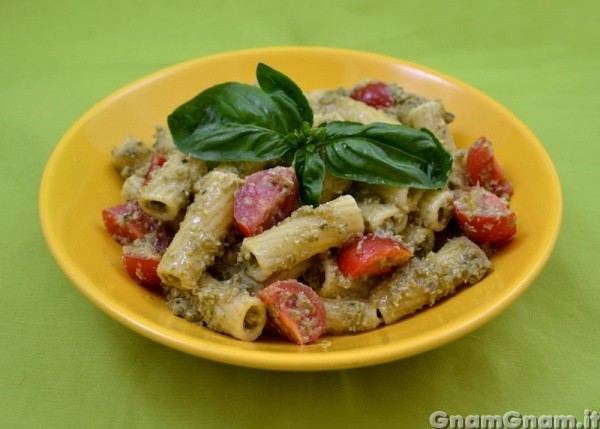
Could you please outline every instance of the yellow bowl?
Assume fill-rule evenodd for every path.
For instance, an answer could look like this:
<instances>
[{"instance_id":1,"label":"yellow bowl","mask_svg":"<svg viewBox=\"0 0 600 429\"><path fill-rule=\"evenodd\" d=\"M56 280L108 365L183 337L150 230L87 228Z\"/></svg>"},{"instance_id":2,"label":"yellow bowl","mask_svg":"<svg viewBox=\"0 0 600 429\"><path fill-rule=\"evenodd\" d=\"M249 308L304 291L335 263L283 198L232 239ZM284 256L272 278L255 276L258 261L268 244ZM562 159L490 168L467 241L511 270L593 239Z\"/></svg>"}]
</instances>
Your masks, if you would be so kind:
<instances>
[{"instance_id":1,"label":"yellow bowl","mask_svg":"<svg viewBox=\"0 0 600 429\"><path fill-rule=\"evenodd\" d=\"M437 347L472 331L490 320L518 298L532 283L548 259L557 238L562 214L562 200L558 178L550 159L539 141L521 121L494 100L470 86L446 75L402 60L370 53L328 48L302 47L277 47L233 52L198 59L162 70L120 89L96 105L72 126L58 144L48 162L41 183L39 199L41 224L48 246L61 268L84 295L109 315L128 327L160 343L203 358L250 367L284 370L325 370L366 366L409 356ZM263 62L287 74L304 90L349 86L367 77L398 83L407 90L443 100L448 110L457 115L451 129L459 146L467 146L481 135L487 135L516 190L511 205L518 215L518 235L493 258L493 271L479 284L466 288L435 306L390 326L357 335L325 337L310 345L299 346L271 339L252 342L242 342L195 325L172 315L160 296L149 293L129 279L121 265L120 248L103 229L100 209L120 202L120 180L110 164L110 150L128 134L150 141L156 124L166 124L166 117L174 108L209 86L227 81L254 82L257 62Z\"/></svg>"}]
</instances>

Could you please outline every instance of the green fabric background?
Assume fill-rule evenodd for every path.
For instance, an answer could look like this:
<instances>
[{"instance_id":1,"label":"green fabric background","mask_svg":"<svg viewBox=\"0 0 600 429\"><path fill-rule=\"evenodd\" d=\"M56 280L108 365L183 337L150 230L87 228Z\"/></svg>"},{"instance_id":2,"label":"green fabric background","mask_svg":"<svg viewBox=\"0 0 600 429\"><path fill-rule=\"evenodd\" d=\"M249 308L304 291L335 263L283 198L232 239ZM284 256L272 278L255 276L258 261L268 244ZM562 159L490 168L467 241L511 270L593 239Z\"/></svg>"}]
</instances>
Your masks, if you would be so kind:
<instances>
[{"instance_id":1,"label":"green fabric background","mask_svg":"<svg viewBox=\"0 0 600 429\"><path fill-rule=\"evenodd\" d=\"M266 427L427 428L430 413L438 409L453 414L501 414L511 409L526 414L572 414L582 419L585 408L600 411L600 294L598 162L600 158L596 128L600 106L600 38L598 1L450 1L410 2L401 0L337 1L309 0L289 2L208 0L0 1L0 216L1 293L0 304L0 428L66 427L183 427L224 428ZM398 57L431 67L469 83L494 97L521 118L543 142L560 175L564 199L564 219L557 246L545 269L522 298L492 322L455 342L415 357L362 369L314 373L288 373L238 368L194 357L163 347L123 327L89 303L63 275L47 250L39 225L37 203L39 182L47 158L66 129L98 100L133 80L177 62L224 51L278 45L319 45L365 50Z\"/></svg>"}]
</instances>

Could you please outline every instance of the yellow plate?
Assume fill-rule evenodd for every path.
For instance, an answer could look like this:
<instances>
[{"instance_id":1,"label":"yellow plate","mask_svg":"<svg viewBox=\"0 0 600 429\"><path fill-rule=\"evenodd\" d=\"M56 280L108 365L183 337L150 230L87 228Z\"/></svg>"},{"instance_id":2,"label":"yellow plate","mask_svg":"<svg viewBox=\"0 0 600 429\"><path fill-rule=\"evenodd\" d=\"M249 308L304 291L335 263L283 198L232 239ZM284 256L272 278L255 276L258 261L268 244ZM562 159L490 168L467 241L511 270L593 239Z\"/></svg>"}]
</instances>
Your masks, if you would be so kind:
<instances>
[{"instance_id":1,"label":"yellow plate","mask_svg":"<svg viewBox=\"0 0 600 429\"><path fill-rule=\"evenodd\" d=\"M160 343L200 357L243 366L282 370L326 370L365 366L410 356L439 346L468 333L492 319L513 302L531 285L550 255L559 231L562 209L562 200L558 178L550 159L539 141L521 121L494 100L470 86L446 75L402 60L369 53L327 48L303 47L277 47L232 52L194 60L162 70L120 89L96 105L74 124L57 145L47 164L41 184L39 200L41 224L49 248L62 269L83 294L105 312L126 326ZM110 150L128 134L150 141L156 124L166 124L166 117L174 108L207 87L226 81L254 82L257 62L263 62L287 74L304 90L349 86L367 77L398 83L407 90L443 100L447 109L457 116L450 128L459 146L467 146L482 134L488 136L515 189L512 207L518 215L518 233L514 240L493 258L494 269L483 281L428 309L393 325L363 334L322 338L312 345L299 346L271 339L252 342L242 342L195 325L172 315L160 296L149 293L129 279L122 268L119 245L104 231L100 214L102 208L119 203L121 182L110 163Z\"/></svg>"}]
</instances>

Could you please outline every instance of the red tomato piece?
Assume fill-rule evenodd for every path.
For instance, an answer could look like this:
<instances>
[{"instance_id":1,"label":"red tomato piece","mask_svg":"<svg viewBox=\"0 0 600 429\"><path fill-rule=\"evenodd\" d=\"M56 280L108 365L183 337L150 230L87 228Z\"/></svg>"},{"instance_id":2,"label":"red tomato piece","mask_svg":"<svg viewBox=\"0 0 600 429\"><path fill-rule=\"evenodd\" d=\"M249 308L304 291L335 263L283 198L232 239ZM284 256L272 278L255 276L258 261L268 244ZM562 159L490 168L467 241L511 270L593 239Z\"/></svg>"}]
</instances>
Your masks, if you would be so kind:
<instances>
[{"instance_id":1,"label":"red tomato piece","mask_svg":"<svg viewBox=\"0 0 600 429\"><path fill-rule=\"evenodd\" d=\"M514 211L510 210L505 202L499 197L493 193L481 187L477 186L462 190L457 192L455 199L453 203L454 207L455 217L459 225L467 237L479 243L500 243L508 240L516 234L516 215Z\"/></svg>"},{"instance_id":2,"label":"red tomato piece","mask_svg":"<svg viewBox=\"0 0 600 429\"><path fill-rule=\"evenodd\" d=\"M466 175L469 186L480 186L500 197L505 196L511 196L513 193L513 186L507 179L504 172L494 154L491 144L486 137L480 137L470 148L467 155L466 164Z\"/></svg>"},{"instance_id":3,"label":"red tomato piece","mask_svg":"<svg viewBox=\"0 0 600 429\"><path fill-rule=\"evenodd\" d=\"M356 88L351 92L350 97L356 100L376 108L391 107L394 103L394 101L386 83L377 81L367 83L364 85Z\"/></svg>"},{"instance_id":4,"label":"red tomato piece","mask_svg":"<svg viewBox=\"0 0 600 429\"><path fill-rule=\"evenodd\" d=\"M412 258L412 253L405 247L403 243L396 239L391 237L380 236L372 234L368 234L352 240L343 246L339 251L337 260L338 266L343 275L351 279L367 276L371 276L382 275L390 272L394 268L406 262Z\"/></svg>"},{"instance_id":5,"label":"red tomato piece","mask_svg":"<svg viewBox=\"0 0 600 429\"><path fill-rule=\"evenodd\" d=\"M259 297L266 305L269 323L274 326L278 333L290 341L299 344L307 344L317 339L325 332L326 316L324 304L319 296L308 286L296 280L277 281L266 287L260 292Z\"/></svg>"},{"instance_id":6,"label":"red tomato piece","mask_svg":"<svg viewBox=\"0 0 600 429\"><path fill-rule=\"evenodd\" d=\"M298 206L298 184L295 172L291 167L275 167L270 169L259 171L247 177L244 184L236 191L234 203L234 217L238 228L245 237L255 235L273 226L290 215Z\"/></svg>"},{"instance_id":7,"label":"red tomato piece","mask_svg":"<svg viewBox=\"0 0 600 429\"><path fill-rule=\"evenodd\" d=\"M148 166L144 180L143 185L147 185L150 181L155 173L167 160L167 156L162 153L156 153L152 157Z\"/></svg>"},{"instance_id":8,"label":"red tomato piece","mask_svg":"<svg viewBox=\"0 0 600 429\"><path fill-rule=\"evenodd\" d=\"M150 232L158 229L160 224L158 220L154 219L143 211L137 202L130 201L125 203L103 209L102 214L103 222L107 230L115 240L122 244L127 244L143 237Z\"/></svg>"},{"instance_id":9,"label":"red tomato piece","mask_svg":"<svg viewBox=\"0 0 600 429\"><path fill-rule=\"evenodd\" d=\"M123 247L123 260L124 266L129 276L141 285L150 288L159 288L161 281L157 273L157 268L160 262L161 256L151 251L145 251L129 244Z\"/></svg>"}]
</instances>

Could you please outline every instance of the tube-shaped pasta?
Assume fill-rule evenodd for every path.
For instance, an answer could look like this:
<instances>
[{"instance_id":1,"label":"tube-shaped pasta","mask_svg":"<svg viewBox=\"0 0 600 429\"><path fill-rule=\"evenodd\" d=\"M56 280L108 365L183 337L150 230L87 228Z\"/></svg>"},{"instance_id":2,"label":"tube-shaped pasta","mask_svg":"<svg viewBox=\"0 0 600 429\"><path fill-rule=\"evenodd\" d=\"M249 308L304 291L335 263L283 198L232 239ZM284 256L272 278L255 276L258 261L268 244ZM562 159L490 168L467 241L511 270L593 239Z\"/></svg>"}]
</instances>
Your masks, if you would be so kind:
<instances>
[{"instance_id":1,"label":"tube-shaped pasta","mask_svg":"<svg viewBox=\"0 0 600 429\"><path fill-rule=\"evenodd\" d=\"M364 200L358 202L365 224L366 230L370 232L387 232L396 233L403 230L407 224L408 218L407 214L399 209L395 204L387 203L381 203L369 200Z\"/></svg>"},{"instance_id":2,"label":"tube-shaped pasta","mask_svg":"<svg viewBox=\"0 0 600 429\"><path fill-rule=\"evenodd\" d=\"M418 215L421 221L422 225L434 231L441 231L445 229L452 218L453 212L453 205L454 195L452 191L445 189L440 190L429 190L425 192L418 205L419 209Z\"/></svg>"},{"instance_id":3,"label":"tube-shaped pasta","mask_svg":"<svg viewBox=\"0 0 600 429\"><path fill-rule=\"evenodd\" d=\"M323 282L317 291L319 296L328 298L345 297L353 296L354 297L359 296L363 297L368 296L369 291L377 280L373 277L365 277L354 280L344 276L339 269L336 259L330 253L320 255L321 262L321 266L324 276Z\"/></svg>"},{"instance_id":4,"label":"tube-shaped pasta","mask_svg":"<svg viewBox=\"0 0 600 429\"><path fill-rule=\"evenodd\" d=\"M206 172L206 165L201 161L188 157L180 152L172 152L162 167L156 170L148 184L141 188L138 195L138 202L141 208L152 217L165 221L170 221L176 219L182 209L188 206L194 182Z\"/></svg>"},{"instance_id":5,"label":"tube-shaped pasta","mask_svg":"<svg viewBox=\"0 0 600 429\"><path fill-rule=\"evenodd\" d=\"M297 210L289 217L275 226L257 235L244 238L241 249L241 257L249 263L248 272L255 279L261 281L266 279L277 272L289 269L301 261L328 250L329 248L339 246L354 236L360 234L364 231L364 225L361 213L354 198L348 194L314 208L306 205Z\"/></svg>"},{"instance_id":6,"label":"tube-shaped pasta","mask_svg":"<svg viewBox=\"0 0 600 429\"><path fill-rule=\"evenodd\" d=\"M422 189L406 187L397 187L388 185L368 184L359 184L360 188L371 192L380 197L384 203L390 203L396 205L398 209L406 213L407 213L417 210L419 201L422 197L425 191Z\"/></svg>"},{"instance_id":7,"label":"tube-shaped pasta","mask_svg":"<svg viewBox=\"0 0 600 429\"><path fill-rule=\"evenodd\" d=\"M219 281L205 273L201 278L197 287L192 291L186 292L173 289L167 294L167 302L174 314L194 322L202 324L214 331L225 333L244 341L253 341L261 334L266 322L266 310L262 301L257 297L250 295L245 285L233 279L226 281Z\"/></svg>"},{"instance_id":8,"label":"tube-shaped pasta","mask_svg":"<svg viewBox=\"0 0 600 429\"><path fill-rule=\"evenodd\" d=\"M421 104L413 109L407 114L406 119L408 125L416 129L425 128L429 129L440 141L448 151L452 152L455 148L453 137L447 126L446 122L444 118L445 113L443 105L440 100L430 100Z\"/></svg>"},{"instance_id":9,"label":"tube-shaped pasta","mask_svg":"<svg viewBox=\"0 0 600 429\"><path fill-rule=\"evenodd\" d=\"M401 233L402 241L409 247L414 255L421 255L423 256L430 252L433 248L435 243L435 237L433 231L420 225L408 224L405 229Z\"/></svg>"},{"instance_id":10,"label":"tube-shaped pasta","mask_svg":"<svg viewBox=\"0 0 600 429\"><path fill-rule=\"evenodd\" d=\"M413 188L409 188L409 189L407 196L408 200L407 202L408 206L408 211L411 212L417 210L418 210L418 205L421 199L425 193L424 189Z\"/></svg>"},{"instance_id":11,"label":"tube-shaped pasta","mask_svg":"<svg viewBox=\"0 0 600 429\"><path fill-rule=\"evenodd\" d=\"M359 101L355 100L339 91L323 90L309 92L305 94L310 105L315 113L314 118L314 124L318 125L325 122L338 121L351 121L366 124L376 122L399 124L398 119L389 115L384 111L373 107Z\"/></svg>"},{"instance_id":12,"label":"tube-shaped pasta","mask_svg":"<svg viewBox=\"0 0 600 429\"><path fill-rule=\"evenodd\" d=\"M401 210L405 212L411 211L411 208L409 198L409 192L410 188L406 187L397 187L388 185L368 184L361 184L361 187L370 191L382 198L384 202L394 204Z\"/></svg>"},{"instance_id":13,"label":"tube-shaped pasta","mask_svg":"<svg viewBox=\"0 0 600 429\"><path fill-rule=\"evenodd\" d=\"M377 311L377 307L371 303L363 300L342 298L324 298L323 301L326 311L326 332L329 334L338 335L371 330L375 329L382 321L378 316Z\"/></svg>"},{"instance_id":14,"label":"tube-shaped pasta","mask_svg":"<svg viewBox=\"0 0 600 429\"><path fill-rule=\"evenodd\" d=\"M194 201L188 208L180 227L159 263L157 271L161 279L166 285L189 290L196 286L197 282L205 271L214 261L216 256L222 251L223 241L233 220L233 209L234 193L242 181L236 174L213 170L199 180L199 190L195 197Z\"/></svg>"},{"instance_id":15,"label":"tube-shaped pasta","mask_svg":"<svg viewBox=\"0 0 600 429\"><path fill-rule=\"evenodd\" d=\"M261 161L237 161L231 164L235 168L238 175L243 178L264 169L269 168L270 165L269 162ZM228 165L225 163L219 168L224 168Z\"/></svg>"},{"instance_id":16,"label":"tube-shaped pasta","mask_svg":"<svg viewBox=\"0 0 600 429\"><path fill-rule=\"evenodd\" d=\"M341 195L351 186L352 182L351 180L335 177L326 171L324 176L323 185L320 202L323 203L335 199Z\"/></svg>"},{"instance_id":17,"label":"tube-shaped pasta","mask_svg":"<svg viewBox=\"0 0 600 429\"><path fill-rule=\"evenodd\" d=\"M236 338L246 341L253 341L261 334L266 322L266 310L263 302L257 297L250 295L243 284L239 284L232 280L221 282L205 274L201 279L199 287L194 290L194 294L197 298L199 307L203 310L203 321L209 329L228 334Z\"/></svg>"},{"instance_id":18,"label":"tube-shaped pasta","mask_svg":"<svg viewBox=\"0 0 600 429\"><path fill-rule=\"evenodd\" d=\"M452 154L453 159L452 168L449 174L448 181L448 187L451 189L460 189L464 188L468 186L467 180L466 169L466 160L468 152L467 148L456 149Z\"/></svg>"},{"instance_id":19,"label":"tube-shaped pasta","mask_svg":"<svg viewBox=\"0 0 600 429\"><path fill-rule=\"evenodd\" d=\"M168 153L173 152L177 150L169 130L161 125L157 125L155 128L155 133L153 139L152 147L156 152L163 153Z\"/></svg>"},{"instance_id":20,"label":"tube-shaped pasta","mask_svg":"<svg viewBox=\"0 0 600 429\"><path fill-rule=\"evenodd\" d=\"M474 243L464 236L449 240L437 253L430 253L423 259L415 258L373 289L370 298L371 302L376 306L386 324L392 323L407 315L411 314L428 305L430 306L440 299L455 292L458 287L464 284L474 284L481 280L490 268L491 264L485 253Z\"/></svg>"},{"instance_id":21,"label":"tube-shaped pasta","mask_svg":"<svg viewBox=\"0 0 600 429\"><path fill-rule=\"evenodd\" d=\"M153 151L140 140L136 139L131 136L127 136L122 143L111 151L111 161L121 176L121 177L126 178L132 175L136 170L145 165L149 161L153 154Z\"/></svg>"},{"instance_id":22,"label":"tube-shaped pasta","mask_svg":"<svg viewBox=\"0 0 600 429\"><path fill-rule=\"evenodd\" d=\"M285 270L276 272L275 274L264 281L263 283L267 285L280 280L297 279L310 269L316 264L318 264L318 257L320 256L316 255L312 257L301 261L290 268Z\"/></svg>"},{"instance_id":23,"label":"tube-shaped pasta","mask_svg":"<svg viewBox=\"0 0 600 429\"><path fill-rule=\"evenodd\" d=\"M127 178L123 183L121 190L121 196L124 200L128 201L132 201L137 200L138 195L140 190L143 186L145 179L144 175L140 174L136 172Z\"/></svg>"}]
</instances>

